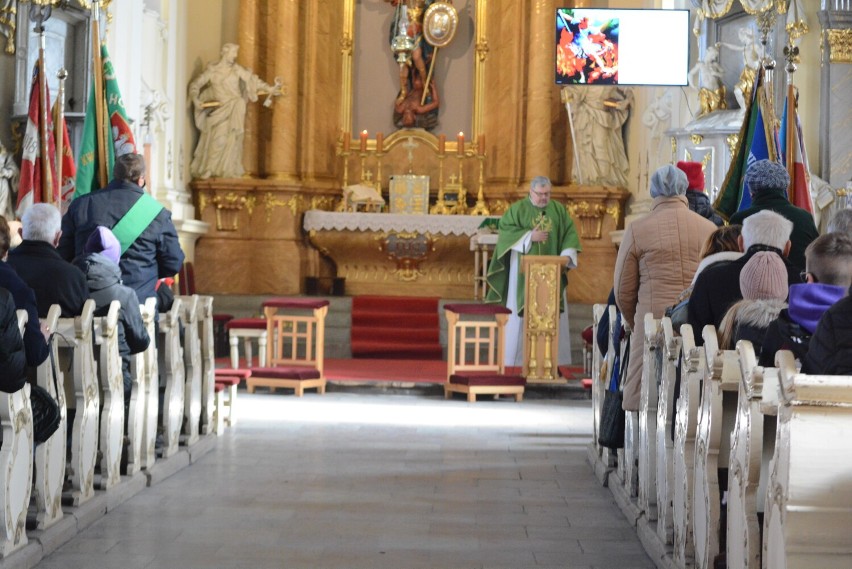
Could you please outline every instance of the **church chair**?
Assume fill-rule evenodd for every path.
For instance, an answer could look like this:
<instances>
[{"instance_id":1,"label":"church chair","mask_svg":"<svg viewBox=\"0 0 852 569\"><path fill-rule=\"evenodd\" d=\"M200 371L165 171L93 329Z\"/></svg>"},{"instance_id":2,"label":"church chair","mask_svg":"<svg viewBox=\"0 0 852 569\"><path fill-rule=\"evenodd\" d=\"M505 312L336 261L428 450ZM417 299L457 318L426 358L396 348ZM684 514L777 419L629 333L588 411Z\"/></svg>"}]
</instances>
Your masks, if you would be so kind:
<instances>
[{"instance_id":1,"label":"church chair","mask_svg":"<svg viewBox=\"0 0 852 569\"><path fill-rule=\"evenodd\" d=\"M250 368L251 376L246 379L247 391L252 394L257 386L269 387L272 393L279 388L294 389L296 396L303 396L305 388L316 388L321 395L325 392L326 381L323 370L324 360L324 330L329 301L322 299L281 297L269 299L263 302L267 337L272 340L267 344L266 360L269 367Z\"/></svg>"},{"instance_id":2,"label":"church chair","mask_svg":"<svg viewBox=\"0 0 852 569\"><path fill-rule=\"evenodd\" d=\"M449 399L452 393L466 393L468 402L475 402L477 394L513 395L518 403L522 400L526 382L524 376L506 374L504 366L505 326L511 311L503 306L489 304L446 304L444 310L448 325L448 363L447 380L444 386L445 398Z\"/></svg>"},{"instance_id":3,"label":"church chair","mask_svg":"<svg viewBox=\"0 0 852 569\"><path fill-rule=\"evenodd\" d=\"M241 376L231 376L219 375L216 379L215 386L216 400L216 404L214 412L219 414L214 420L217 429L216 433L220 433L219 428L219 423L226 424L231 427L235 426L236 422L236 405L237 389L241 380ZM221 385L222 389L218 389Z\"/></svg>"},{"instance_id":4,"label":"church chair","mask_svg":"<svg viewBox=\"0 0 852 569\"><path fill-rule=\"evenodd\" d=\"M239 368L239 342L242 338L244 342L244 353L246 361L246 367L252 367L253 357L252 341L256 338L258 345L258 353L259 367L266 367L267 338L267 321L263 318L239 318L228 321L225 326L229 336L231 365L232 368Z\"/></svg>"}]
</instances>

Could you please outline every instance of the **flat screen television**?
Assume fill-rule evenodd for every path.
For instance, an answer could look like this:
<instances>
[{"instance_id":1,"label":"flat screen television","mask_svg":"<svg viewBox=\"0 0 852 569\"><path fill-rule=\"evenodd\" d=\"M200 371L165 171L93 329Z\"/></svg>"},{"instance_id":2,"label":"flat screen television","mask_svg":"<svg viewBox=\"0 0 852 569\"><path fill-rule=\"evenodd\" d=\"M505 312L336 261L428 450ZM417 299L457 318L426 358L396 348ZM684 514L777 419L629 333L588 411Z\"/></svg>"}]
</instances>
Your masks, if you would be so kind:
<instances>
[{"instance_id":1,"label":"flat screen television","mask_svg":"<svg viewBox=\"0 0 852 569\"><path fill-rule=\"evenodd\" d=\"M562 85L631 85L682 86L687 84L690 30L688 10L560 8L559 8L556 10L555 33L555 83Z\"/></svg>"}]
</instances>

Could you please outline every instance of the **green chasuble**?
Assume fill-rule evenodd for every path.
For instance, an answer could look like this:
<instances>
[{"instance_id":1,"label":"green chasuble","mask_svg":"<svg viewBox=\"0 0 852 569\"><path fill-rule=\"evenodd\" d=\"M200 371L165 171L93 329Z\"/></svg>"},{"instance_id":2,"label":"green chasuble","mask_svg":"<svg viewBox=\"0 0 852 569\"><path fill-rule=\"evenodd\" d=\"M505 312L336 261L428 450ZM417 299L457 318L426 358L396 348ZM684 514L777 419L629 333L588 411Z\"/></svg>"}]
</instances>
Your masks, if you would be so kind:
<instances>
[{"instance_id":1,"label":"green chasuble","mask_svg":"<svg viewBox=\"0 0 852 569\"><path fill-rule=\"evenodd\" d=\"M564 205L552 200L543 208L535 207L528 197L512 204L500 220L498 240L487 274L487 283L486 302L506 305L511 269L512 247L536 226L546 230L549 222L550 229L547 241L531 244L526 254L535 255L558 255L566 249L574 249L581 252L581 244L573 222L569 216ZM518 266L517 306L519 315L523 313L524 279ZM567 284L567 278L563 272L561 283L561 294ZM547 217L545 221L541 221L542 217Z\"/></svg>"}]
</instances>

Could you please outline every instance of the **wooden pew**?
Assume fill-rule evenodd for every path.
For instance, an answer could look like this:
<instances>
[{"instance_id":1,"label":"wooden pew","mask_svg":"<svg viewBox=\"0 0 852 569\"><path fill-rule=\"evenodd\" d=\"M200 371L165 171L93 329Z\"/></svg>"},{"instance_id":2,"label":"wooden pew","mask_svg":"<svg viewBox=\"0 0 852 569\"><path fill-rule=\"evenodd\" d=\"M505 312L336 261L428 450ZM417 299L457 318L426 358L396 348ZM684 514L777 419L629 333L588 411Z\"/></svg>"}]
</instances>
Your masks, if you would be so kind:
<instances>
[{"instance_id":1,"label":"wooden pew","mask_svg":"<svg viewBox=\"0 0 852 569\"><path fill-rule=\"evenodd\" d=\"M207 435L215 432L214 417L214 411L216 406L215 397L215 364L214 339L213 296L198 296L198 317L202 366L201 375L201 411L200 430L202 434Z\"/></svg>"},{"instance_id":2,"label":"wooden pew","mask_svg":"<svg viewBox=\"0 0 852 569\"><path fill-rule=\"evenodd\" d=\"M33 464L32 454L33 448L33 427L29 396L30 392L29 384L25 384L23 388L13 393L0 392L0 428L2 428L2 445L0 445L0 489L2 489L2 502L0 502L0 557L4 558L27 544L26 521L32 484ZM17 315L19 332L22 336L27 320L27 312L19 309Z\"/></svg>"},{"instance_id":3,"label":"wooden pew","mask_svg":"<svg viewBox=\"0 0 852 569\"><path fill-rule=\"evenodd\" d=\"M163 438L162 457L167 458L172 456L178 452L179 441L184 414L185 374L184 359L179 337L180 319L183 308L182 299L176 298L171 310L167 313L160 314L159 324L160 330L157 340L158 346L158 365L161 383L165 390L160 426Z\"/></svg>"},{"instance_id":4,"label":"wooden pew","mask_svg":"<svg viewBox=\"0 0 852 569\"><path fill-rule=\"evenodd\" d=\"M731 434L734 426L737 406L736 396L739 387L741 374L738 353L733 350L719 350L716 327L708 325L703 329L705 364L695 446L694 486L691 516L693 529L695 566L700 569L711 569L720 551L721 511L721 498L719 484L719 467L727 468L729 463Z\"/></svg>"},{"instance_id":5,"label":"wooden pew","mask_svg":"<svg viewBox=\"0 0 852 569\"><path fill-rule=\"evenodd\" d=\"M122 366L118 343L118 321L120 306L119 301L111 301L107 316L95 318L95 340L98 363L97 367L102 400L100 415L99 448L99 477L95 480L99 489L107 490L120 482L120 466L124 435L124 400Z\"/></svg>"},{"instance_id":6,"label":"wooden pew","mask_svg":"<svg viewBox=\"0 0 852 569\"><path fill-rule=\"evenodd\" d=\"M644 320L644 338L643 361L640 397L640 409L638 413L638 496L637 501L639 509L644 512L647 521L655 521L657 517L656 472L656 447L658 384L660 380L662 351L660 321L654 318L652 313L646 313Z\"/></svg>"},{"instance_id":7,"label":"wooden pew","mask_svg":"<svg viewBox=\"0 0 852 569\"><path fill-rule=\"evenodd\" d=\"M601 462L604 449L598 442L600 425L600 415L602 407L605 387L605 379L600 375L606 372L605 360L601 353L596 340L600 322L607 307L602 304L594 304L593 309L593 332L591 372L592 384L591 394L592 398L593 426L593 438L588 448L588 456L590 462L597 472L598 466Z\"/></svg>"},{"instance_id":8,"label":"wooden pew","mask_svg":"<svg viewBox=\"0 0 852 569\"><path fill-rule=\"evenodd\" d=\"M672 511L673 489L673 450L674 442L672 436L675 413L674 397L677 367L681 354L681 337L675 335L670 318L665 317L659 322L663 338L662 348L663 354L661 366L661 380L658 392L656 447L657 534L663 546L673 543L673 522Z\"/></svg>"},{"instance_id":9,"label":"wooden pew","mask_svg":"<svg viewBox=\"0 0 852 569\"><path fill-rule=\"evenodd\" d=\"M140 306L142 313L143 322L147 330L150 341L148 349L141 353L135 364L145 370L142 374L145 378L144 390L140 385L139 394L139 403L142 407L142 423L139 448L139 463L141 468L148 469L154 466L156 459L156 440L158 431L159 397L158 341L155 323L157 308L156 298L152 297L146 299L145 304Z\"/></svg>"},{"instance_id":10,"label":"wooden pew","mask_svg":"<svg viewBox=\"0 0 852 569\"><path fill-rule=\"evenodd\" d=\"M198 440L202 405L201 398L202 393L201 384L202 372L201 351L198 321L198 295L177 297L182 301L183 310L179 313L183 329L183 341L182 345L185 370L185 377L184 412L182 434L182 442L187 445L194 445Z\"/></svg>"},{"instance_id":11,"label":"wooden pew","mask_svg":"<svg viewBox=\"0 0 852 569\"><path fill-rule=\"evenodd\" d=\"M59 365L58 337L52 335L48 344L50 356L34 370L36 384L47 390L58 403L62 419L57 430L47 441L35 447L34 468L35 475L32 500L35 513L35 528L41 530L47 529L62 519L62 491L66 473L67 415L64 385L64 376ZM59 305L52 305L44 322L51 331L56 331L61 311Z\"/></svg>"},{"instance_id":12,"label":"wooden pew","mask_svg":"<svg viewBox=\"0 0 852 569\"><path fill-rule=\"evenodd\" d=\"M673 478L674 484L672 493L673 505L673 559L677 567L684 567L691 562L694 554L691 516L695 454L695 439L699 398L699 389L705 366L705 350L695 345L692 327L688 324L681 327L682 346L681 353L681 388L676 410L673 464Z\"/></svg>"},{"instance_id":13,"label":"wooden pew","mask_svg":"<svg viewBox=\"0 0 852 569\"><path fill-rule=\"evenodd\" d=\"M852 557L852 441L852 376L817 376L797 373L792 352L780 351L776 355L776 364L779 369L780 381L777 433L766 494L763 555L764 567L807 568L849 568Z\"/></svg>"},{"instance_id":14,"label":"wooden pew","mask_svg":"<svg viewBox=\"0 0 852 569\"><path fill-rule=\"evenodd\" d=\"M85 302L81 315L73 318L60 318L57 325L60 353L60 365L67 370L67 362L72 362L71 373L65 375L66 401L70 409L73 405L76 410L72 427L70 461L67 467L67 474L71 488L62 496L69 500L71 505L78 506L92 498L94 494L94 476L98 449L99 415L100 398L93 343L94 301L90 299Z\"/></svg>"},{"instance_id":15,"label":"wooden pew","mask_svg":"<svg viewBox=\"0 0 852 569\"><path fill-rule=\"evenodd\" d=\"M127 455L123 474L132 475L138 472L148 464L143 464L143 455L148 458L146 453L150 444L150 454L153 455L156 435L156 428L154 430L154 435L150 440L146 440L145 424L148 411L147 406L149 393L148 388L150 380L149 371L145 364L147 351L156 348L156 340L153 328L153 316L157 299L149 298L145 305L139 305L142 320L150 339L148 350L135 354L131 358L131 369L132 387L128 409L127 430L128 444L125 451ZM156 427L156 412L153 420ZM147 303L151 303L150 311Z\"/></svg>"}]
</instances>

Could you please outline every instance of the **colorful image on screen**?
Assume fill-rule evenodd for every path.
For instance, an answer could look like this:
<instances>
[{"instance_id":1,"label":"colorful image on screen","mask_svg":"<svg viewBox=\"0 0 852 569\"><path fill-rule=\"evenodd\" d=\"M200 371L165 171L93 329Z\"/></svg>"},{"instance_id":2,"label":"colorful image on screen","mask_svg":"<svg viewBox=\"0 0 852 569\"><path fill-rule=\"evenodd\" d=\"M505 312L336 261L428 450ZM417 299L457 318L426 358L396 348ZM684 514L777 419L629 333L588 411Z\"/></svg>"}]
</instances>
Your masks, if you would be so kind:
<instances>
[{"instance_id":1,"label":"colorful image on screen","mask_svg":"<svg viewBox=\"0 0 852 569\"><path fill-rule=\"evenodd\" d=\"M556 64L557 84L618 84L618 64L619 18L599 18L606 14L599 11L584 14L582 10L564 8L557 10L556 26L557 36L557 53Z\"/></svg>"}]
</instances>

